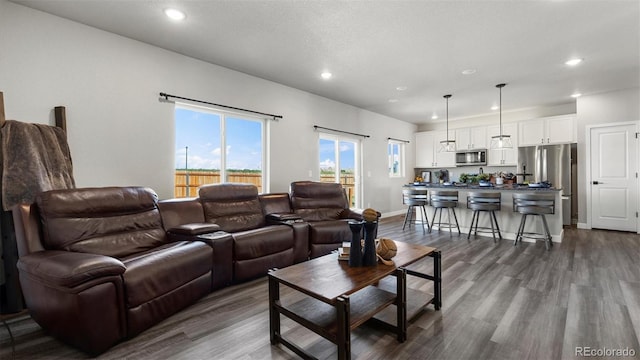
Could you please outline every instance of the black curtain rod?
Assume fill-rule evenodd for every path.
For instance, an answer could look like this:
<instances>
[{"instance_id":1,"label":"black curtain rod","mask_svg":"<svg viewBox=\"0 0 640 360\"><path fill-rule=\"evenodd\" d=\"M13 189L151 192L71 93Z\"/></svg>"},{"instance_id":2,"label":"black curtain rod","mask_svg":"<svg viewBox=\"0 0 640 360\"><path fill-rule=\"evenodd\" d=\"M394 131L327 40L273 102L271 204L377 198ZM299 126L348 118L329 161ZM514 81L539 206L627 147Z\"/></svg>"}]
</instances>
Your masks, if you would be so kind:
<instances>
[{"instance_id":1,"label":"black curtain rod","mask_svg":"<svg viewBox=\"0 0 640 360\"><path fill-rule=\"evenodd\" d=\"M183 97L169 94L161 92L159 97L164 97L167 101L171 98L189 101L203 104L212 105L218 107L246 112L272 117L274 119L281 119L284 117L281 115L277 115L266 113L235 107L224 105L214 103L200 100Z\"/></svg>"},{"instance_id":2,"label":"black curtain rod","mask_svg":"<svg viewBox=\"0 0 640 360\"><path fill-rule=\"evenodd\" d=\"M390 137L386 138L389 140L399 141L398 142L410 143L410 141L406 140L398 139Z\"/></svg>"},{"instance_id":3,"label":"black curtain rod","mask_svg":"<svg viewBox=\"0 0 640 360\"><path fill-rule=\"evenodd\" d=\"M361 134L345 131L334 129L314 125L314 129L322 129L331 131L335 132L348 134L362 137L366 138L370 138L370 136L368 135Z\"/></svg>"}]
</instances>

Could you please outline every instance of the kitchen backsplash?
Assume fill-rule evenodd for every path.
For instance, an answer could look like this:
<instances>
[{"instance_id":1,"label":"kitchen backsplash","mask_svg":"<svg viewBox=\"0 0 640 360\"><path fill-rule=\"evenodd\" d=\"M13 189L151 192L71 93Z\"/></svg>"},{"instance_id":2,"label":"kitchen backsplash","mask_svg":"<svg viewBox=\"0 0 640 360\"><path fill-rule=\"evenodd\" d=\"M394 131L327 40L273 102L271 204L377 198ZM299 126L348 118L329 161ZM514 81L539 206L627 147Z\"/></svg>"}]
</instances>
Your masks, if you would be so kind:
<instances>
[{"instance_id":1,"label":"kitchen backsplash","mask_svg":"<svg viewBox=\"0 0 640 360\"><path fill-rule=\"evenodd\" d=\"M493 174L500 172L508 173L509 172L515 174L517 170L515 166L511 167L499 166L460 166L458 167L450 168L446 168L449 172L449 180L453 182L457 182L459 178L460 174L464 173L469 174L478 174L481 167L484 173ZM439 170L431 169L423 169L415 168L415 175L418 176L424 171L436 172ZM432 182L437 182L437 178L432 176Z\"/></svg>"}]
</instances>

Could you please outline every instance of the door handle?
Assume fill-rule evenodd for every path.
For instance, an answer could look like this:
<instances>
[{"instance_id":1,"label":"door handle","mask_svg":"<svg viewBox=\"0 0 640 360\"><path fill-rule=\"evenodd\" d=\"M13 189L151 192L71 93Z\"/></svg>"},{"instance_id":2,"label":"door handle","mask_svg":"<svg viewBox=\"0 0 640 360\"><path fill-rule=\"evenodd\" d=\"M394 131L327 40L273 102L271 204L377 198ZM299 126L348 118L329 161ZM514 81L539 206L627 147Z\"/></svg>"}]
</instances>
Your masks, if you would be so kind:
<instances>
[{"instance_id":1,"label":"door handle","mask_svg":"<svg viewBox=\"0 0 640 360\"><path fill-rule=\"evenodd\" d=\"M604 184L598 181L592 181L592 182L593 185Z\"/></svg>"}]
</instances>

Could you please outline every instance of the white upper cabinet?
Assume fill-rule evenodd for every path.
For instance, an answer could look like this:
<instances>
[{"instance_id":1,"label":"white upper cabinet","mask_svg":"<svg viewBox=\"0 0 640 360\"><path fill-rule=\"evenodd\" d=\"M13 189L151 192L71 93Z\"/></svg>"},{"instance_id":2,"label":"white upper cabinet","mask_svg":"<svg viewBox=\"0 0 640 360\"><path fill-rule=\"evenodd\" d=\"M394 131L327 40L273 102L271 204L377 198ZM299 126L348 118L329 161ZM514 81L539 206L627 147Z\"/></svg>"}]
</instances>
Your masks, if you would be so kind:
<instances>
[{"instance_id":1,"label":"white upper cabinet","mask_svg":"<svg viewBox=\"0 0 640 360\"><path fill-rule=\"evenodd\" d=\"M420 168L426 168L433 167L435 162L434 141L434 136L435 136L433 132L419 132L415 134L416 162L415 167Z\"/></svg>"},{"instance_id":2,"label":"white upper cabinet","mask_svg":"<svg viewBox=\"0 0 640 360\"><path fill-rule=\"evenodd\" d=\"M478 127L464 128L455 130L456 149L459 150L484 149L487 148L487 127L483 126Z\"/></svg>"},{"instance_id":3,"label":"white upper cabinet","mask_svg":"<svg viewBox=\"0 0 640 360\"><path fill-rule=\"evenodd\" d=\"M487 156L487 164L490 166L513 166L517 165L517 160L519 141L518 134L518 124L514 123L502 124L503 129L501 134L506 135L510 135L513 147L511 149L497 150L489 150ZM490 145L491 137L494 136L500 135L500 126L498 125L487 127L487 143Z\"/></svg>"},{"instance_id":4,"label":"white upper cabinet","mask_svg":"<svg viewBox=\"0 0 640 360\"><path fill-rule=\"evenodd\" d=\"M440 168L455 167L455 152L439 152L440 141L446 140L446 131L431 131L429 132L419 132L415 134L416 146L416 163L415 167L420 168ZM453 131L449 131L449 138L454 140L455 136Z\"/></svg>"},{"instance_id":5,"label":"white upper cabinet","mask_svg":"<svg viewBox=\"0 0 640 360\"><path fill-rule=\"evenodd\" d=\"M546 119L547 143L553 144L566 143L577 143L577 121L576 116L572 115L570 116L555 117Z\"/></svg>"},{"instance_id":6,"label":"white upper cabinet","mask_svg":"<svg viewBox=\"0 0 640 360\"><path fill-rule=\"evenodd\" d=\"M577 124L575 115L564 115L523 121L519 123L519 134L520 146L527 146L547 144L554 144L573 143L577 142Z\"/></svg>"}]
</instances>

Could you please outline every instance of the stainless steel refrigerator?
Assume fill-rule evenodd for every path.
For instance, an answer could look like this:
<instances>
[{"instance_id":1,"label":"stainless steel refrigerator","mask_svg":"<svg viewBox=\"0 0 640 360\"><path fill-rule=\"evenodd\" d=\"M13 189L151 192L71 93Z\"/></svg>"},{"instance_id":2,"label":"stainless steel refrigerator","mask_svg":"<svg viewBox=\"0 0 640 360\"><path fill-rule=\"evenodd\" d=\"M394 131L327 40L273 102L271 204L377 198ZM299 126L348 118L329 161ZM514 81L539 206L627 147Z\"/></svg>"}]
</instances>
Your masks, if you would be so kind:
<instances>
[{"instance_id":1,"label":"stainless steel refrigerator","mask_svg":"<svg viewBox=\"0 0 640 360\"><path fill-rule=\"evenodd\" d=\"M572 158L572 147L575 148L576 144L565 144L561 145L543 145L524 147L519 147L518 152L518 166L517 170L518 174L522 174L518 181L533 183L549 182L553 188L561 188L561 195L563 211L563 225L571 225L572 219L572 196L576 190L571 187L576 182L571 180L575 173L576 166L571 165L577 163L575 156L576 152L573 151L574 156Z\"/></svg>"}]
</instances>

